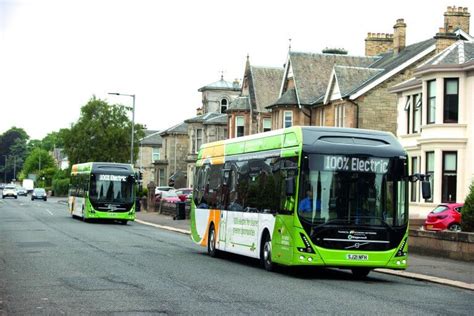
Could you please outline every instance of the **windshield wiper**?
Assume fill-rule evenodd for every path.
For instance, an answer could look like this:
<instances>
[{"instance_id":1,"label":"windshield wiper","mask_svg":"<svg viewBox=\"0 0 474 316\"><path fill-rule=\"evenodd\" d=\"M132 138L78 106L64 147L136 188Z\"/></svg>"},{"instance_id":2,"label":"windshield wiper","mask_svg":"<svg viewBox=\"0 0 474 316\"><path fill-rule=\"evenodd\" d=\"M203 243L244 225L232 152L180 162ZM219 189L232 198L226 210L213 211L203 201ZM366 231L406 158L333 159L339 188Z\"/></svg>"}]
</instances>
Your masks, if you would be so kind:
<instances>
[{"instance_id":1,"label":"windshield wiper","mask_svg":"<svg viewBox=\"0 0 474 316\"><path fill-rule=\"evenodd\" d=\"M358 220L370 219L374 219L379 220L382 224L384 226L390 229L391 230L393 229L383 218L374 216L350 216L351 220L354 219Z\"/></svg>"}]
</instances>

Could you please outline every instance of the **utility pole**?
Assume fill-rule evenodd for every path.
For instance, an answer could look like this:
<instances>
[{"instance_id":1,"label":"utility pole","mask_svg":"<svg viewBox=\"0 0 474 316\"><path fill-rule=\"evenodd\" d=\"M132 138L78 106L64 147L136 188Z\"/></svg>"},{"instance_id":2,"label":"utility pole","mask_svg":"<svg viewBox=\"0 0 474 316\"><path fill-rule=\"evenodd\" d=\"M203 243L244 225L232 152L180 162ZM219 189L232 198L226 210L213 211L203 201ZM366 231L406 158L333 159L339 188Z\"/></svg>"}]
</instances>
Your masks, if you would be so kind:
<instances>
[{"instance_id":1,"label":"utility pole","mask_svg":"<svg viewBox=\"0 0 474 316\"><path fill-rule=\"evenodd\" d=\"M14 177L13 178L15 182L16 180L16 156L14 156Z\"/></svg>"},{"instance_id":2,"label":"utility pole","mask_svg":"<svg viewBox=\"0 0 474 316\"><path fill-rule=\"evenodd\" d=\"M4 183L6 183L6 171L7 159L7 155L3 155L5 160L4 167Z\"/></svg>"}]
</instances>

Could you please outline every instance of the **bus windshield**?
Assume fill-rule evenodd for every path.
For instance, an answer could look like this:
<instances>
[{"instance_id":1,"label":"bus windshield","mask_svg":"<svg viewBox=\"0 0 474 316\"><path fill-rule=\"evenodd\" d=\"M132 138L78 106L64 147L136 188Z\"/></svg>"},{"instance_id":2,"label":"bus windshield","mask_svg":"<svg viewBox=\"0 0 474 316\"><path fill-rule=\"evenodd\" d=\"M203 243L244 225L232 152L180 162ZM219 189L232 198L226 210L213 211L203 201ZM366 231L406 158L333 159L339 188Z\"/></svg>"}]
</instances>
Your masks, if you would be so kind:
<instances>
[{"instance_id":1,"label":"bus windshield","mask_svg":"<svg viewBox=\"0 0 474 316\"><path fill-rule=\"evenodd\" d=\"M405 160L398 157L392 158L367 157L336 155L304 154L302 159L298 209L298 215L302 222L312 226L341 225L397 227L407 225L408 215L408 209Z\"/></svg>"},{"instance_id":2,"label":"bus windshield","mask_svg":"<svg viewBox=\"0 0 474 316\"><path fill-rule=\"evenodd\" d=\"M130 181L128 175L96 174L92 174L90 182L90 199L95 202L108 203L132 203L134 198L133 195L133 189L134 185L133 181Z\"/></svg>"}]
</instances>

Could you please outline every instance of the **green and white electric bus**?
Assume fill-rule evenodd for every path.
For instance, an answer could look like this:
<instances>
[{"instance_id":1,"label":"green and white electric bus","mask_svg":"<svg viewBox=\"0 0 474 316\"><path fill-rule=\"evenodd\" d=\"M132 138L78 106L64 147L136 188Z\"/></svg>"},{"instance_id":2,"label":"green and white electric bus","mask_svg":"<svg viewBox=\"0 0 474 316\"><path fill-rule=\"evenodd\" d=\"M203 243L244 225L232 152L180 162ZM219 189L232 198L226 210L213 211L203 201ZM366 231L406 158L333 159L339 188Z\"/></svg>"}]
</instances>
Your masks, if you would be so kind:
<instances>
[{"instance_id":1,"label":"green and white electric bus","mask_svg":"<svg viewBox=\"0 0 474 316\"><path fill-rule=\"evenodd\" d=\"M81 217L85 221L92 219L110 219L119 221L124 224L135 219L136 175L131 164L96 162L87 162L89 163L76 164L72 166L71 173L71 182L68 203L70 213L74 217Z\"/></svg>"},{"instance_id":2,"label":"green and white electric bus","mask_svg":"<svg viewBox=\"0 0 474 316\"><path fill-rule=\"evenodd\" d=\"M263 266L268 270L272 270L274 263L291 266L296 265L307 265L350 268L356 276L364 277L374 268L406 269L407 263L408 213L408 182L423 179L422 175L408 176L407 154L393 135L385 132L354 129L311 127L294 127L201 145L196 165L191 213L191 233L193 241L207 248L210 255L214 256L221 250L260 259ZM429 190L429 184L425 181L422 188L426 195Z\"/></svg>"}]
</instances>

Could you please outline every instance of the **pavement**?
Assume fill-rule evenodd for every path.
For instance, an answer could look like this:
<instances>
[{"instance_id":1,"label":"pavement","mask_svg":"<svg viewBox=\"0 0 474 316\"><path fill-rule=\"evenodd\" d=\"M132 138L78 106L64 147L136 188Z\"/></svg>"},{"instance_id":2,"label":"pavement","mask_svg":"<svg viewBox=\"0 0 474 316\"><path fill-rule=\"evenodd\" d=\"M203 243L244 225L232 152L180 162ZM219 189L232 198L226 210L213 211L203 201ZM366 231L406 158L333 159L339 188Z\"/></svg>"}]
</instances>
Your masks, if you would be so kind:
<instances>
[{"instance_id":1,"label":"pavement","mask_svg":"<svg viewBox=\"0 0 474 316\"><path fill-rule=\"evenodd\" d=\"M433 257L409 253L408 262L408 268L404 271L384 269L374 269L377 272L394 275L407 278L441 284L474 291L474 266L473 262L467 262L438 257ZM174 220L173 217L153 212L140 211L136 213L136 218L135 222L142 224L189 235L190 233L190 223L189 219L183 220Z\"/></svg>"}]
</instances>

